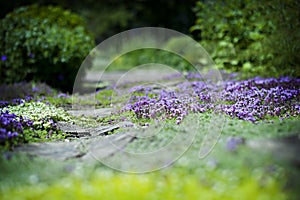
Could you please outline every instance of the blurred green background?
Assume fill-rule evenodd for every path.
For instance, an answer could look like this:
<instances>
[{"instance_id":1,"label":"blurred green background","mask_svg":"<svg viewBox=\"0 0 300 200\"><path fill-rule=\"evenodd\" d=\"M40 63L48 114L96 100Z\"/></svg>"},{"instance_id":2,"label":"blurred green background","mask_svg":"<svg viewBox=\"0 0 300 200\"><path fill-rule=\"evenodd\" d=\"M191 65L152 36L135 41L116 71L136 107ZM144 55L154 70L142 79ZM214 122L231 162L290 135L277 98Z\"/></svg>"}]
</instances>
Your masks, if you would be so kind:
<instances>
[{"instance_id":1,"label":"blurred green background","mask_svg":"<svg viewBox=\"0 0 300 200\"><path fill-rule=\"evenodd\" d=\"M155 0L157 1L149 0L133 0L129 1L123 0L88 0L84 1L74 0L73 1L67 0L41 0L37 1L33 0L14 0L10 1L0 1L1 10L0 17L3 18L8 13L21 6L34 4L45 5L55 5L72 11L84 17L87 23L89 30L95 35L97 43L113 35L125 30L138 27L151 26L155 26L170 28L185 33L189 34L189 29L193 24L195 20L195 16L191 8L195 6L195 0Z\"/></svg>"},{"instance_id":2,"label":"blurred green background","mask_svg":"<svg viewBox=\"0 0 300 200\"><path fill-rule=\"evenodd\" d=\"M257 76L271 77L286 76L300 77L299 57L300 47L300 0L272 0L268 1L250 0L212 0L208 1L182 0L157 1L145 0L134 0L130 1L120 0L101 1L91 0L84 1L50 0L24 0L0 1L0 15L2 19L0 25L1 52L0 73L2 83L8 83L33 80L45 82L50 85L65 91L71 90L80 65L89 52L97 44L111 36L125 30L140 27L163 27L179 31L192 37L204 47L220 69L230 72L239 72L242 78ZM151 62L157 51L153 50L140 50L121 57L112 64L113 70L126 70L132 67ZM182 71L189 71L194 68L186 61L174 54L160 52L158 58L160 63L163 63ZM186 47L179 39L172 39L172 45ZM35 4L35 7L23 7ZM193 55L184 55L188 57L193 57ZM141 41L137 37L135 41Z\"/></svg>"}]
</instances>

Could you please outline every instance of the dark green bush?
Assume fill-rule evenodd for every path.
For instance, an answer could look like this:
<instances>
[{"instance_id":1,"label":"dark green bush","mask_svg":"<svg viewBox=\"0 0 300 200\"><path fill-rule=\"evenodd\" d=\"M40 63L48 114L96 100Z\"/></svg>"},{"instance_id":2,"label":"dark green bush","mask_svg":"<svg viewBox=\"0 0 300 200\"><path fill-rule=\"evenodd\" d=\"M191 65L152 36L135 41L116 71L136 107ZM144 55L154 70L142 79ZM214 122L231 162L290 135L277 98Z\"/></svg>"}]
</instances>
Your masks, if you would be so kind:
<instances>
[{"instance_id":1,"label":"dark green bush","mask_svg":"<svg viewBox=\"0 0 300 200\"><path fill-rule=\"evenodd\" d=\"M271 62L279 73L300 77L300 58L299 54L300 50L300 0L285 0L277 1L273 0L268 3L270 10L270 15L267 16L268 21L272 21L276 28L274 32L268 37L266 50L272 54L272 62Z\"/></svg>"},{"instance_id":2,"label":"dark green bush","mask_svg":"<svg viewBox=\"0 0 300 200\"><path fill-rule=\"evenodd\" d=\"M300 39L299 35L300 29L299 10L300 2L290 0L280 1L238 0L216 0L212 1L206 1L205 3L198 1L194 10L198 19L190 31L200 31L201 43L210 54L218 66L222 69L226 69L230 71L240 71L245 76L261 75L266 76L291 75L299 76L300 59L298 55L300 51Z\"/></svg>"},{"instance_id":3,"label":"dark green bush","mask_svg":"<svg viewBox=\"0 0 300 200\"><path fill-rule=\"evenodd\" d=\"M44 7L40 7L36 5L32 5L19 8L8 14L0 23L0 40L2 44L0 48L2 59L0 63L0 69L1 81L9 83L25 80L33 80L44 81L50 85L61 89L67 91L71 90L80 65L89 52L94 46L94 38L85 30L85 24L82 18L75 14L57 7L50 6Z\"/></svg>"}]
</instances>

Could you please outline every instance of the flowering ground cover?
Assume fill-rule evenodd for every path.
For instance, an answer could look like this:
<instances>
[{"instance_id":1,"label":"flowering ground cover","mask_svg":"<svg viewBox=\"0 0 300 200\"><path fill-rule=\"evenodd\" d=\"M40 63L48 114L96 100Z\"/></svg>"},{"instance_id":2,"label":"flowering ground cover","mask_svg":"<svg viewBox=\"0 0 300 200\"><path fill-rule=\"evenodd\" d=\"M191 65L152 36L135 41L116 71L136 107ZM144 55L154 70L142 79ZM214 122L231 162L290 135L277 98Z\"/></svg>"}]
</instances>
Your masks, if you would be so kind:
<instances>
[{"instance_id":1,"label":"flowering ground cover","mask_svg":"<svg viewBox=\"0 0 300 200\"><path fill-rule=\"evenodd\" d=\"M130 96L128 102L122 110L124 112L128 111L133 112L138 119L175 119L178 125L188 113L197 113L214 112L223 113L233 118L250 121L254 123L278 117L281 119L298 116L300 115L300 79L287 77L275 78L263 78L257 77L252 79L240 81L236 80L229 80L225 81L220 85L208 84L202 79L200 75L194 74L189 74L186 81L178 84L172 88L167 88L159 90L155 90L156 85L139 85L128 89Z\"/></svg>"},{"instance_id":2,"label":"flowering ground cover","mask_svg":"<svg viewBox=\"0 0 300 200\"><path fill-rule=\"evenodd\" d=\"M183 80L175 76L169 78L158 84L148 83L132 83L119 86L127 96L118 96L114 86L96 92L97 106L106 107L117 105L118 110L110 116L94 120L101 124L113 124L119 121L132 121L136 126L149 127L156 123L166 123L161 132L146 140L135 140L126 146L126 150L143 152L152 151L166 145L182 127L189 123L184 120L191 116L198 117L200 134L196 134L193 144L172 166L159 171L140 175L120 173L111 169L100 163L95 164L78 162L76 159L64 162L59 162L30 157L5 150L1 150L0 194L3 199L62 199L66 198L83 199L220 199L295 199L300 195L297 189L299 185L299 161L295 155L294 146L287 143L291 149L285 151L284 143L280 143L280 138L299 136L300 122L300 79L291 77L271 78L256 78L245 80L238 80L231 76L221 84L214 85L197 74L187 74ZM6 145L4 141L10 141L14 144L20 144L24 142L51 141L49 132L55 135L57 121L73 121L74 119L58 106L70 103L68 95L55 92L49 93L37 92L43 90L33 89L31 84L29 88L30 93L24 92L21 96L2 99L0 122L1 128L1 146ZM212 152L203 159L198 159L199 147L205 136L211 116L215 112L225 116L225 121L221 136ZM40 136L43 140L33 140L39 130L44 132ZM267 142L273 142L271 146L275 146L279 143L278 149L270 149ZM112 134L121 134L124 130L120 128ZM167 85L168 80L175 83ZM29 135L27 140L20 139ZM263 140L269 138L273 140Z\"/></svg>"},{"instance_id":3,"label":"flowering ground cover","mask_svg":"<svg viewBox=\"0 0 300 200\"><path fill-rule=\"evenodd\" d=\"M71 103L70 97L64 93L60 93L45 84L38 84L21 82L13 84L0 86L1 97L0 98L0 112L1 138L0 140L1 146L7 149L11 148L15 145L31 142L40 142L60 139L64 138L64 134L57 129L56 121L71 121L71 117L66 114L64 110L57 108L58 105L67 104Z\"/></svg>"}]
</instances>

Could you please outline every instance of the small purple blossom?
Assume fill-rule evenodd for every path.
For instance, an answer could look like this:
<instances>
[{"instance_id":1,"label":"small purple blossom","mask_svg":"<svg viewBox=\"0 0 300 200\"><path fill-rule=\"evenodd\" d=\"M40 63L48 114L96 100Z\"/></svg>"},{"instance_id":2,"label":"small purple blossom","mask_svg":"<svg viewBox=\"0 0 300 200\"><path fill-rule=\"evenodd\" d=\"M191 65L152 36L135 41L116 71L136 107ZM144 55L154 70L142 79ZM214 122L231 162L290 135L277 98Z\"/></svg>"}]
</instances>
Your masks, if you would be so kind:
<instances>
[{"instance_id":1,"label":"small purple blossom","mask_svg":"<svg viewBox=\"0 0 300 200\"><path fill-rule=\"evenodd\" d=\"M32 92L38 92L40 90L39 87L33 87L32 90Z\"/></svg>"},{"instance_id":2,"label":"small purple blossom","mask_svg":"<svg viewBox=\"0 0 300 200\"><path fill-rule=\"evenodd\" d=\"M2 55L1 57L1 61L6 61L7 60L7 56L6 55Z\"/></svg>"},{"instance_id":3,"label":"small purple blossom","mask_svg":"<svg viewBox=\"0 0 300 200\"><path fill-rule=\"evenodd\" d=\"M229 137L227 140L226 145L226 149L230 151L235 151L239 145L244 144L245 142L244 138L238 137Z\"/></svg>"},{"instance_id":4,"label":"small purple blossom","mask_svg":"<svg viewBox=\"0 0 300 200\"><path fill-rule=\"evenodd\" d=\"M9 102L7 101L0 100L0 108L3 107L10 105L9 104Z\"/></svg>"},{"instance_id":5,"label":"small purple blossom","mask_svg":"<svg viewBox=\"0 0 300 200\"><path fill-rule=\"evenodd\" d=\"M134 112L138 118L149 118L153 119L163 115L161 118L176 118L176 123L180 123L189 112L197 113L198 112L202 113L212 110L226 114L233 118L249 121L255 123L260 120L274 116L287 118L291 116L295 116L300 114L300 109L299 105L300 97L300 79L287 77L275 78L269 78L265 79L257 77L252 79L242 81L232 80L225 80L222 85L207 84L205 81L195 81L196 78L201 79L200 75L188 74L193 81L188 81L178 84L176 91L167 91L163 90L154 92L150 89L143 86L136 86L130 89L130 92L135 92L144 93L144 97L139 94L138 96L133 95L126 106L124 110L130 110ZM220 103L214 103L216 97L220 98Z\"/></svg>"},{"instance_id":6,"label":"small purple blossom","mask_svg":"<svg viewBox=\"0 0 300 200\"><path fill-rule=\"evenodd\" d=\"M68 95L65 93L59 93L57 96L57 98L68 98Z\"/></svg>"},{"instance_id":7,"label":"small purple blossom","mask_svg":"<svg viewBox=\"0 0 300 200\"><path fill-rule=\"evenodd\" d=\"M36 56L32 53L28 53L30 54L28 55L30 58L34 58Z\"/></svg>"},{"instance_id":8,"label":"small purple blossom","mask_svg":"<svg viewBox=\"0 0 300 200\"><path fill-rule=\"evenodd\" d=\"M3 112L5 111L0 110L0 143L4 142L8 140L11 140L18 137L21 134L23 134L23 128L25 127L29 127L33 125L33 121L25 119L21 116L17 116L13 113L9 113L8 111Z\"/></svg>"}]
</instances>

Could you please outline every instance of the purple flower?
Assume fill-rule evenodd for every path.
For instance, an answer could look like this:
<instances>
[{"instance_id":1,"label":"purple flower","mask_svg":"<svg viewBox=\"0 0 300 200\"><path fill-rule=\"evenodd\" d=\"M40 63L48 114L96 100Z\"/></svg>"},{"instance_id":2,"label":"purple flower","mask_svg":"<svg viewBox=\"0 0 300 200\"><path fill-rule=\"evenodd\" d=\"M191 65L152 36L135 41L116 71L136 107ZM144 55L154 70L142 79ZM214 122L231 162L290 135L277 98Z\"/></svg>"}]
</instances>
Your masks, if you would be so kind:
<instances>
[{"instance_id":1,"label":"purple flower","mask_svg":"<svg viewBox=\"0 0 300 200\"><path fill-rule=\"evenodd\" d=\"M59 93L57 96L57 98L67 98L68 97L67 94L63 93Z\"/></svg>"},{"instance_id":2,"label":"purple flower","mask_svg":"<svg viewBox=\"0 0 300 200\"><path fill-rule=\"evenodd\" d=\"M27 101L29 101L33 99L32 97L28 95L29 96L25 96L24 100Z\"/></svg>"},{"instance_id":3,"label":"purple flower","mask_svg":"<svg viewBox=\"0 0 300 200\"><path fill-rule=\"evenodd\" d=\"M6 129L4 128L0 128L0 133L1 135L6 133Z\"/></svg>"},{"instance_id":4,"label":"purple flower","mask_svg":"<svg viewBox=\"0 0 300 200\"><path fill-rule=\"evenodd\" d=\"M16 98L11 101L13 105L17 105L20 104L25 103L25 100L18 98Z\"/></svg>"},{"instance_id":5,"label":"purple flower","mask_svg":"<svg viewBox=\"0 0 300 200\"><path fill-rule=\"evenodd\" d=\"M27 120L25 119L21 116L17 116L14 114L7 111L4 112L0 110L0 140L2 141L11 140L18 137L20 135L18 134L23 134L23 128L28 126L32 126L33 124L34 123L30 120Z\"/></svg>"},{"instance_id":6,"label":"purple flower","mask_svg":"<svg viewBox=\"0 0 300 200\"><path fill-rule=\"evenodd\" d=\"M34 58L36 56L32 53L31 52L28 56L31 58Z\"/></svg>"},{"instance_id":7,"label":"purple flower","mask_svg":"<svg viewBox=\"0 0 300 200\"><path fill-rule=\"evenodd\" d=\"M235 151L237 149L238 145L244 144L245 143L245 139L241 137L230 137L227 139L226 146L227 150L231 151Z\"/></svg>"},{"instance_id":8,"label":"purple flower","mask_svg":"<svg viewBox=\"0 0 300 200\"><path fill-rule=\"evenodd\" d=\"M2 55L1 58L2 62L3 61L7 60L7 56L6 55Z\"/></svg>"},{"instance_id":9,"label":"purple flower","mask_svg":"<svg viewBox=\"0 0 300 200\"><path fill-rule=\"evenodd\" d=\"M180 123L189 112L204 112L211 111L222 112L233 118L237 118L255 123L259 120L263 119L269 116L284 117L294 116L300 114L299 102L300 88L300 79L283 77L278 79L274 78L265 79L257 77L252 79L241 81L232 80L224 81L223 85L214 85L213 83L207 84L207 82L201 81L184 82L177 85L176 92L163 90L154 92L151 88L142 86L136 86L130 89L131 92L139 91L139 96L131 96L130 100L123 110L134 111L138 118L153 118L159 116L163 119L176 119L176 123ZM220 98L220 104L214 103L214 97ZM201 78L201 76L188 75L192 78ZM141 92L145 96L140 96Z\"/></svg>"},{"instance_id":10,"label":"purple flower","mask_svg":"<svg viewBox=\"0 0 300 200\"><path fill-rule=\"evenodd\" d=\"M39 90L39 88L37 87L33 87L32 90L32 92L38 92Z\"/></svg>"},{"instance_id":11,"label":"purple flower","mask_svg":"<svg viewBox=\"0 0 300 200\"><path fill-rule=\"evenodd\" d=\"M7 106L8 104L9 106L9 102L7 101L0 100L0 108L3 107Z\"/></svg>"}]
</instances>

